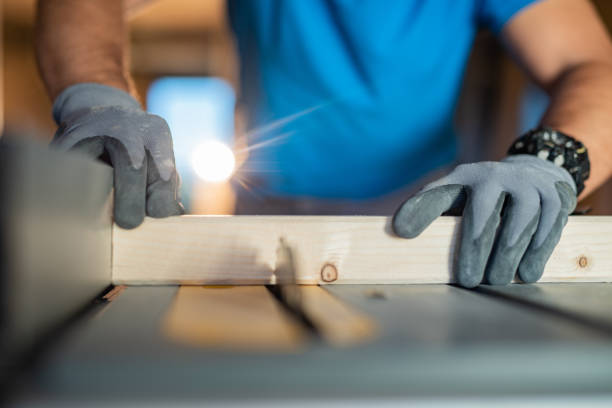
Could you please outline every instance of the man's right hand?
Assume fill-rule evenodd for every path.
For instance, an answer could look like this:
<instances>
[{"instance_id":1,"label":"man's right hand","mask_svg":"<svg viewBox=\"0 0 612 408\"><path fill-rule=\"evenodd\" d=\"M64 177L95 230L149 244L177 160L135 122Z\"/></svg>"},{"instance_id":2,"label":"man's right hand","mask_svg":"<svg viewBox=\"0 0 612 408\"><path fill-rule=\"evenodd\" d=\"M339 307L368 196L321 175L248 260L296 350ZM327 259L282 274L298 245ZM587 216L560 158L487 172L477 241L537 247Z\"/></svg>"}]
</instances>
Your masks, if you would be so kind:
<instances>
[{"instance_id":1,"label":"man's right hand","mask_svg":"<svg viewBox=\"0 0 612 408\"><path fill-rule=\"evenodd\" d=\"M154 217L165 217L184 213L178 194L179 180L175 165L171 134L167 124L161 117L143 111L138 102L127 93L119 89L95 83L81 83L67 88L56 99L53 106L53 115L59 127L51 144L54 148L81 152L91 157L107 159L114 168L114 217L117 224L124 228L134 228L142 223L145 214Z\"/></svg>"}]
</instances>

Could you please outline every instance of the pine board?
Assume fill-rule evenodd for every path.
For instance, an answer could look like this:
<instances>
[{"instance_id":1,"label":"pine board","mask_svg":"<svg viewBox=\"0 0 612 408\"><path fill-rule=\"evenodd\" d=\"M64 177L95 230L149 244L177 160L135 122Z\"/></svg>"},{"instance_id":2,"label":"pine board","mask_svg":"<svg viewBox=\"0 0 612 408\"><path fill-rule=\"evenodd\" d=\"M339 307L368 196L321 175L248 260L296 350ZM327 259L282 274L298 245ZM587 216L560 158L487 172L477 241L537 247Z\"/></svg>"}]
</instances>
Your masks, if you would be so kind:
<instances>
[{"instance_id":1,"label":"pine board","mask_svg":"<svg viewBox=\"0 0 612 408\"><path fill-rule=\"evenodd\" d=\"M275 267L276 251L280 237L284 237L296 252L299 280L300 284L416 284L453 282L451 270L455 243L458 234L460 217L440 217L417 238L410 240L395 237L389 231L389 218L373 216L181 216L162 219L146 219L142 226L133 230L124 230L115 226L113 232L113 282L117 284L199 284L218 285L269 284ZM612 216L571 216L561 239L548 263L541 282L612 282ZM324 265L334 265L327 268L322 277Z\"/></svg>"}]
</instances>

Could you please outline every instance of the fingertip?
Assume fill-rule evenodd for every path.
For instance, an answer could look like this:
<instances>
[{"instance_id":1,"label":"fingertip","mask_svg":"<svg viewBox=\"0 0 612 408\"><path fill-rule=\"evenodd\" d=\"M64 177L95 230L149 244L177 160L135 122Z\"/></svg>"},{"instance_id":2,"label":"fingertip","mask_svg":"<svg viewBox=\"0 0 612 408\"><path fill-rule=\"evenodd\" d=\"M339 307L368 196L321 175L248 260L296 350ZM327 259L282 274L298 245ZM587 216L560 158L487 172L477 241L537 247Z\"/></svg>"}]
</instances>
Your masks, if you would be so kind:
<instances>
[{"instance_id":1,"label":"fingertip","mask_svg":"<svg viewBox=\"0 0 612 408\"><path fill-rule=\"evenodd\" d=\"M521 281L525 283L534 283L538 281L542 277L544 269L544 265L542 265L538 262L533 262L528 264L522 264L519 266L518 275Z\"/></svg>"},{"instance_id":2,"label":"fingertip","mask_svg":"<svg viewBox=\"0 0 612 408\"><path fill-rule=\"evenodd\" d=\"M496 269L489 274L485 274L487 283L494 286L503 286L507 285L511 283L514 276L514 270L509 268L497 267L500 269Z\"/></svg>"},{"instance_id":3,"label":"fingertip","mask_svg":"<svg viewBox=\"0 0 612 408\"><path fill-rule=\"evenodd\" d=\"M577 204L577 198L576 194L574 190L568 183L564 182L558 182L554 184L562 203L563 211L570 213L574 210Z\"/></svg>"},{"instance_id":4,"label":"fingertip","mask_svg":"<svg viewBox=\"0 0 612 408\"><path fill-rule=\"evenodd\" d=\"M421 234L430 224L444 212L452 208L463 204L461 197L463 190L463 185L443 185L419 193L405 201L395 213L392 220L392 228L395 234L404 238L414 238Z\"/></svg>"},{"instance_id":5,"label":"fingertip","mask_svg":"<svg viewBox=\"0 0 612 408\"><path fill-rule=\"evenodd\" d=\"M502 238L500 236L494 245L488 260L485 271L485 282L491 285L500 286L509 284L512 280L515 274L517 268L520 261L520 257L523 253L526 245L523 246L523 251L519 253L512 247L507 246L503 243L500 242Z\"/></svg>"},{"instance_id":6,"label":"fingertip","mask_svg":"<svg viewBox=\"0 0 612 408\"><path fill-rule=\"evenodd\" d=\"M454 266L455 272L455 279L458 284L465 288L473 288L482 283L484 276L487 254L482 254L482 246L476 241L470 239L461 242L457 259Z\"/></svg>"},{"instance_id":7,"label":"fingertip","mask_svg":"<svg viewBox=\"0 0 612 408\"><path fill-rule=\"evenodd\" d=\"M393 217L392 222L392 229L395 234L400 237L405 238L411 239L416 237L425 229L413 222L408 222L409 217L402 215L401 212L404 207L396 213Z\"/></svg>"},{"instance_id":8,"label":"fingertip","mask_svg":"<svg viewBox=\"0 0 612 408\"><path fill-rule=\"evenodd\" d=\"M124 229L133 229L141 225L144 220L144 214L115 212L114 216L114 220L116 224L120 227Z\"/></svg>"},{"instance_id":9,"label":"fingertip","mask_svg":"<svg viewBox=\"0 0 612 408\"><path fill-rule=\"evenodd\" d=\"M511 283L512 279L512 276L509 280L506 276L498 276L500 277L493 276L489 276L487 279L487 283L493 286L505 286Z\"/></svg>"},{"instance_id":10,"label":"fingertip","mask_svg":"<svg viewBox=\"0 0 612 408\"><path fill-rule=\"evenodd\" d=\"M161 177L157 167L153 159L148 154L148 161L149 165L147 178L146 211L147 215L156 218L162 218L172 216L180 215L184 214L184 209L180 201L179 187L180 179L176 170L172 167L172 174L166 181Z\"/></svg>"},{"instance_id":11,"label":"fingertip","mask_svg":"<svg viewBox=\"0 0 612 408\"><path fill-rule=\"evenodd\" d=\"M117 143L109 143L107 146L114 170L114 210L115 222L121 227L127 229L133 229L140 225L143 221L145 216L146 186L146 163L140 168L133 168L129 158L127 152L123 146Z\"/></svg>"},{"instance_id":12,"label":"fingertip","mask_svg":"<svg viewBox=\"0 0 612 408\"><path fill-rule=\"evenodd\" d=\"M184 214L184 209L181 203L176 200L173 195L166 192L162 191L160 192L155 192L148 197L146 205L146 214L154 218L164 218L164 217L180 215Z\"/></svg>"},{"instance_id":13,"label":"fingertip","mask_svg":"<svg viewBox=\"0 0 612 408\"><path fill-rule=\"evenodd\" d=\"M482 280L482 276L480 274L468 273L457 273L457 284L465 288L471 289L476 287L480 284Z\"/></svg>"}]
</instances>

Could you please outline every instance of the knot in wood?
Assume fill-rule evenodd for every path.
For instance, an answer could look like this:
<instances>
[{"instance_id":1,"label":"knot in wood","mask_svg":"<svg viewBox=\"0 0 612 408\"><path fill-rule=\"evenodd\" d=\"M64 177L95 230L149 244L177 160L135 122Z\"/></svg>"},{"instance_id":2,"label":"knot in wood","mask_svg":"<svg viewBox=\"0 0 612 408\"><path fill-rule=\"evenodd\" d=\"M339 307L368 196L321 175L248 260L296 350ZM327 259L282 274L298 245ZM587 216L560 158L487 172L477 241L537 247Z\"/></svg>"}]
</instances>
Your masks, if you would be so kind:
<instances>
[{"instance_id":1,"label":"knot in wood","mask_svg":"<svg viewBox=\"0 0 612 408\"><path fill-rule=\"evenodd\" d=\"M336 281L338 277L338 274L336 266L332 264L328 263L325 263L321 269L321 280L328 283Z\"/></svg>"},{"instance_id":2,"label":"knot in wood","mask_svg":"<svg viewBox=\"0 0 612 408\"><path fill-rule=\"evenodd\" d=\"M584 268L588 266L588 258L586 257L587 256L581 255L578 260L578 263L579 267Z\"/></svg>"}]
</instances>

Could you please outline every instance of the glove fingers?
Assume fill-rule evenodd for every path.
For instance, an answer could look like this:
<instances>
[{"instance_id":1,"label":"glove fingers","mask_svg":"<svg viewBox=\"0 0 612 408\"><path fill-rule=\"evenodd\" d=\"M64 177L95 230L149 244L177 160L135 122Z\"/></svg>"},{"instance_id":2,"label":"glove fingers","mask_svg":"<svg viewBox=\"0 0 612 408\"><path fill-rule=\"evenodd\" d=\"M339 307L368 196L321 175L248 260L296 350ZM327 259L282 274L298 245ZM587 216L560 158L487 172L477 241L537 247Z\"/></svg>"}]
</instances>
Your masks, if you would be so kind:
<instances>
[{"instance_id":1,"label":"glove fingers","mask_svg":"<svg viewBox=\"0 0 612 408\"><path fill-rule=\"evenodd\" d=\"M509 197L501 223L501 226L486 268L486 279L489 284L498 285L505 285L511 282L518 268L520 262L537 228L540 215L540 201L537 192L533 190L533 193L521 198L520 202L516 197Z\"/></svg>"},{"instance_id":2,"label":"glove fingers","mask_svg":"<svg viewBox=\"0 0 612 408\"><path fill-rule=\"evenodd\" d=\"M124 145L134 167L141 167L145 154L142 137L144 131L152 133L151 125L146 122L146 115L142 113L137 113L114 107L109 108L92 110L72 124L62 124L58 130L51 145L61 150L68 150L72 148L83 140L95 137L116 139Z\"/></svg>"},{"instance_id":3,"label":"glove fingers","mask_svg":"<svg viewBox=\"0 0 612 408\"><path fill-rule=\"evenodd\" d=\"M565 182L557 182L555 186L560 202L560 208L555 212L550 208L550 201L542 201L542 215L538 224L538 228L523 257L519 265L518 272L519 277L523 282L530 283L536 282L542 275L544 270L545 265L560 239L563 228L566 225L569 214L574 210L576 203L576 195L573 189ZM550 216L551 214L555 217L551 228L544 234L541 232L544 216ZM542 234L543 238L539 238L539 234Z\"/></svg>"},{"instance_id":4,"label":"glove fingers","mask_svg":"<svg viewBox=\"0 0 612 408\"><path fill-rule=\"evenodd\" d=\"M109 155L114 171L114 215L115 221L120 227L128 229L134 228L141 224L145 215L146 186L147 178L147 166L146 159L138 169L131 165L131 160L127 151L123 144L112 138L104 137L105 147Z\"/></svg>"},{"instance_id":5,"label":"glove fingers","mask_svg":"<svg viewBox=\"0 0 612 408\"><path fill-rule=\"evenodd\" d=\"M438 217L444 212L454 207L462 205L464 200L464 186L457 184L452 184L435 187L419 193L409 199L401 205L394 215L392 222L393 231L399 236L407 238L413 238L417 236Z\"/></svg>"},{"instance_id":6,"label":"glove fingers","mask_svg":"<svg viewBox=\"0 0 612 408\"><path fill-rule=\"evenodd\" d=\"M82 140L75 144L70 150L71 151L81 154L93 159L96 159L103 155L105 147L103 139L98 137L91 137Z\"/></svg>"},{"instance_id":7,"label":"glove fingers","mask_svg":"<svg viewBox=\"0 0 612 408\"><path fill-rule=\"evenodd\" d=\"M73 149L78 144L83 141L99 137L101 137L105 134L93 124L85 122L80 122L71 124L62 123L58 128L50 145L54 148L65 151Z\"/></svg>"},{"instance_id":8,"label":"glove fingers","mask_svg":"<svg viewBox=\"0 0 612 408\"><path fill-rule=\"evenodd\" d=\"M169 177L166 181L161 177L157 168L156 163L152 158L149 152L147 152L148 173L147 176L147 189L146 194L147 198L146 207L146 211L147 215L157 218L184 214L184 208L180 202L179 193L179 187L180 183L178 174L174 168Z\"/></svg>"},{"instance_id":9,"label":"glove fingers","mask_svg":"<svg viewBox=\"0 0 612 408\"><path fill-rule=\"evenodd\" d=\"M506 194L501 191L494 193L485 189L479 189L473 193L469 191L463 215L462 225L456 276L457 283L464 287L471 288L480 284L483 278L487 261L493 245L497 229L500 222L500 215Z\"/></svg>"}]
</instances>

